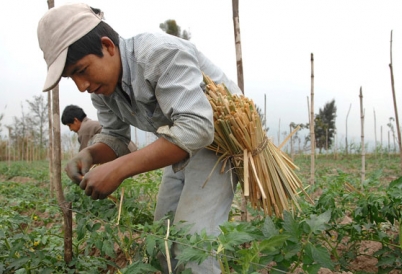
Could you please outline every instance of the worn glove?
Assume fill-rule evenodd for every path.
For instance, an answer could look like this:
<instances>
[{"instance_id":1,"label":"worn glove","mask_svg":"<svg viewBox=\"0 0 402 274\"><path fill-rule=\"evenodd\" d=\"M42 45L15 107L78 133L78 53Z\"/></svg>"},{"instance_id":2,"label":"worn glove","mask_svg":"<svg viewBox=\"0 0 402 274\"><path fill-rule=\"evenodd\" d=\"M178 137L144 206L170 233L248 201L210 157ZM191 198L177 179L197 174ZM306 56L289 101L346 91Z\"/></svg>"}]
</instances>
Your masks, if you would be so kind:
<instances>
[{"instance_id":1,"label":"worn glove","mask_svg":"<svg viewBox=\"0 0 402 274\"><path fill-rule=\"evenodd\" d=\"M67 164L65 170L70 179L71 179L77 184L79 184L83 178L84 175L89 171L93 164L93 160L91 155L89 151L86 149L84 149L71 159Z\"/></svg>"}]
</instances>

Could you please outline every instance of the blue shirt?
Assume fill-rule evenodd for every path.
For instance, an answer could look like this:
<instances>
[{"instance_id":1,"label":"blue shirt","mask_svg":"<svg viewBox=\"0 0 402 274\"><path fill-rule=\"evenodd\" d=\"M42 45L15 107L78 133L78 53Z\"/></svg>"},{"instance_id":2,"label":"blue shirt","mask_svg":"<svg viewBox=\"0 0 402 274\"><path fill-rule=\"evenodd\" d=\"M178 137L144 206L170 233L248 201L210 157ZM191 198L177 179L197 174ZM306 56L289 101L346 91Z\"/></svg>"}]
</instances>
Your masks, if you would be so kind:
<instances>
[{"instance_id":1,"label":"blue shirt","mask_svg":"<svg viewBox=\"0 0 402 274\"><path fill-rule=\"evenodd\" d=\"M155 33L143 33L129 39L120 38L120 43L119 47L123 71L121 87L117 87L113 94L109 96L91 94L92 103L98 111L98 119L103 127L96 141L105 143L113 149L118 157L127 153L127 145L130 140L130 124L144 131L151 132L170 141L189 153L189 157L193 156L197 151L212 143L214 136L213 114L211 106L204 93L205 85L203 81L202 72L209 76L215 83L224 83L233 94L242 93L237 85L226 76L221 69L216 66L208 59L190 42L171 35Z\"/></svg>"}]
</instances>

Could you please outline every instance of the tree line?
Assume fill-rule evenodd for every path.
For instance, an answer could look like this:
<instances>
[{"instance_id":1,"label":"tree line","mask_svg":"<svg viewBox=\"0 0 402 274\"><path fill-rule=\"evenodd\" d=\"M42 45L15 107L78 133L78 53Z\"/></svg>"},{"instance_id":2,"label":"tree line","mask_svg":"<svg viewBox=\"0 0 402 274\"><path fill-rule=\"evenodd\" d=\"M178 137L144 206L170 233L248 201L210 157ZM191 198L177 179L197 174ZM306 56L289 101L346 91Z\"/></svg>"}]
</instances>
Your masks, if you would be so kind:
<instances>
[{"instance_id":1,"label":"tree line","mask_svg":"<svg viewBox=\"0 0 402 274\"><path fill-rule=\"evenodd\" d=\"M42 160L47 157L48 139L48 120L47 103L43 96L39 95L40 96L35 96L30 100L25 100L25 105L21 102L20 109L21 107L20 117L13 116L13 122L9 125L3 125L2 122L5 114L0 114L0 160L24 160L29 161L38 160ZM4 127L7 131L8 138L3 137L3 133Z\"/></svg>"}]
</instances>

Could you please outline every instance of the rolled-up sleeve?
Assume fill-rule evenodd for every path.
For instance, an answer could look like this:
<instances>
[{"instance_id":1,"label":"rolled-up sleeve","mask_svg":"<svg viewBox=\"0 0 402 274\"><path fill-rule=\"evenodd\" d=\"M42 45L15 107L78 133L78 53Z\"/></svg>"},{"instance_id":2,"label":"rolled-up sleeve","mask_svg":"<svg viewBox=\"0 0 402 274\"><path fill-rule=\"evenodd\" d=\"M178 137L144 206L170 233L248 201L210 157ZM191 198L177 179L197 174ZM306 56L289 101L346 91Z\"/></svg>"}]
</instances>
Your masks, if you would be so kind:
<instances>
[{"instance_id":1,"label":"rolled-up sleeve","mask_svg":"<svg viewBox=\"0 0 402 274\"><path fill-rule=\"evenodd\" d=\"M129 153L128 145L131 139L130 125L122 121L110 108L106 106L102 99L98 95L91 94L92 103L97 110L97 114L99 122L102 126L101 133L96 135L92 141L93 144L100 142L105 144L109 146L115 153L117 157L119 157Z\"/></svg>"}]
</instances>

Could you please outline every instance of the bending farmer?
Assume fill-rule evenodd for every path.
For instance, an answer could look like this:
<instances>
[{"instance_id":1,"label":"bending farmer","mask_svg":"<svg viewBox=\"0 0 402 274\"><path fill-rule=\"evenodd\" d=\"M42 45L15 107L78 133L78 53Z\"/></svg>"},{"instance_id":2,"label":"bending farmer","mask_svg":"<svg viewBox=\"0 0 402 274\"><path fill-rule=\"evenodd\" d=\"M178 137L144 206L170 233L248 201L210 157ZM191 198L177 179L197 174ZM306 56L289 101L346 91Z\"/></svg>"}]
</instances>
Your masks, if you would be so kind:
<instances>
[{"instance_id":1,"label":"bending farmer","mask_svg":"<svg viewBox=\"0 0 402 274\"><path fill-rule=\"evenodd\" d=\"M192 233L205 229L208 234L219 235L219 225L227 221L236 187L236 180L227 167L223 174L217 167L204 188L202 186L220 156L204 148L213 142L214 136L213 114L211 106L204 93L203 72L216 82L225 84L231 92L237 93L241 92L235 83L229 79L220 68L215 65L190 42L167 34L143 33L127 39L123 38L102 19L100 10L92 8L85 4L75 3L49 9L38 24L38 34L39 44L48 67L47 76L43 90L48 91L54 88L63 76L72 79L80 92L88 92L97 111L102 130L93 140L94 144L84 149L68 162L66 169L68 176L82 188L93 199L103 199L116 190L125 178L156 169L165 168L159 191L154 219L160 219L170 212L174 213L174 224L183 221L193 224ZM157 135L158 139L147 146L131 153L127 148L130 138L130 125ZM212 256L200 265L196 263L186 264L194 273L221 273L219 265ZM90 166L98 163L103 164L89 171ZM174 245L173 258L177 251Z\"/></svg>"}]
</instances>

